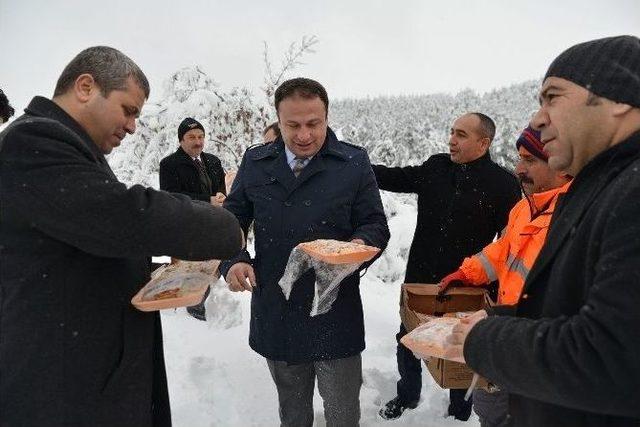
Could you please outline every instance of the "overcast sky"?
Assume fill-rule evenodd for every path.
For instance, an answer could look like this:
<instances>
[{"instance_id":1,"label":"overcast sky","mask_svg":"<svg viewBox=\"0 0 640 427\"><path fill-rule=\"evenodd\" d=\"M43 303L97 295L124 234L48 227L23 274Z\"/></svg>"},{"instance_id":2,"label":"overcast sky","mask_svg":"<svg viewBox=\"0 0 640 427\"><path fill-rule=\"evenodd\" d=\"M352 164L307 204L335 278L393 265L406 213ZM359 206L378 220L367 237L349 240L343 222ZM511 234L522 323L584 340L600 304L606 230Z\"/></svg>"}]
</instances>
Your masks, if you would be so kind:
<instances>
[{"instance_id":1,"label":"overcast sky","mask_svg":"<svg viewBox=\"0 0 640 427\"><path fill-rule=\"evenodd\" d=\"M245 1L198 0L194 1L136 0L0 0L0 87L7 93L17 110L22 110L31 97L37 94L51 96L58 75L69 60L83 48L104 43L122 50L138 63L150 79L153 100L160 96L162 81L181 67L198 65L223 87L248 86L258 91L264 75L262 56L263 42L268 43L272 57L277 64L288 44L314 34L319 40L315 50L293 74L316 78L327 87L330 97L337 98L397 94L454 93L467 87L480 92L542 76L551 60L564 49L577 42L610 35L629 34L640 36L640 0L543 0L519 1L441 0L437 2L424 0Z\"/></svg>"}]
</instances>

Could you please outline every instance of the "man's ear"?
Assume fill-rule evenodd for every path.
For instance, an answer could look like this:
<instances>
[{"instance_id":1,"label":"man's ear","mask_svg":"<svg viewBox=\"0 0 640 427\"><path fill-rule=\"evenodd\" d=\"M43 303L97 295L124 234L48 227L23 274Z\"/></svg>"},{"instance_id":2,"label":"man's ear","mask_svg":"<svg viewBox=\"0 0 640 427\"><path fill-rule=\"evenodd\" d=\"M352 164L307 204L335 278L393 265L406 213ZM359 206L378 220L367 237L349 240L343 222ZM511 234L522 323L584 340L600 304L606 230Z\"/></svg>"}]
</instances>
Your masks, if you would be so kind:
<instances>
[{"instance_id":1,"label":"man's ear","mask_svg":"<svg viewBox=\"0 0 640 427\"><path fill-rule=\"evenodd\" d=\"M634 108L630 105L622 103L618 103L612 102L612 114L617 117L622 116L626 114L631 110Z\"/></svg>"},{"instance_id":2,"label":"man's ear","mask_svg":"<svg viewBox=\"0 0 640 427\"><path fill-rule=\"evenodd\" d=\"M486 152L489 148L491 141L492 140L488 137L483 137L481 140L481 145L483 149L483 152Z\"/></svg>"},{"instance_id":3,"label":"man's ear","mask_svg":"<svg viewBox=\"0 0 640 427\"><path fill-rule=\"evenodd\" d=\"M83 74L78 76L74 83L73 89L75 97L80 101L84 103L88 102L95 94L99 89L92 75L88 74Z\"/></svg>"}]
</instances>

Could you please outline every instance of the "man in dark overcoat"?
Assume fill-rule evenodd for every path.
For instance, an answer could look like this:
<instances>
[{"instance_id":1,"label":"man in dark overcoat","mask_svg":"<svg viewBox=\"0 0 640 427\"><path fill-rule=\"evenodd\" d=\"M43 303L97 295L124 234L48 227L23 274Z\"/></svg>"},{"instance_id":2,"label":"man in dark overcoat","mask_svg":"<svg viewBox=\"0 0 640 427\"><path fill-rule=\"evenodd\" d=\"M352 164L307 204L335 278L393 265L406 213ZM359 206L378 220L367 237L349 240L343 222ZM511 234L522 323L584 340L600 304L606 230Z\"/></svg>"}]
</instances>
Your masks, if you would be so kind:
<instances>
[{"instance_id":1,"label":"man in dark overcoat","mask_svg":"<svg viewBox=\"0 0 640 427\"><path fill-rule=\"evenodd\" d=\"M570 188L555 210L545 244L526 279L519 302L515 307L496 309L488 316L481 311L457 327L449 339L451 357L462 356L472 369L509 392L511 425L524 427L543 426L619 427L640 426L639 386L640 382L640 167L640 39L633 36L619 36L590 41L573 46L556 58L547 70L539 95L541 106L531 122L538 129L552 169L575 176Z\"/></svg>"},{"instance_id":2,"label":"man in dark overcoat","mask_svg":"<svg viewBox=\"0 0 640 427\"><path fill-rule=\"evenodd\" d=\"M187 195L193 199L219 204L223 202L226 195L225 180L224 182L225 173L220 160L217 156L203 151L205 140L205 130L201 123L192 118L185 118L179 126L178 131L179 146L175 152L161 160L159 169L160 187L163 190Z\"/></svg>"},{"instance_id":3,"label":"man in dark overcoat","mask_svg":"<svg viewBox=\"0 0 640 427\"><path fill-rule=\"evenodd\" d=\"M116 49L100 46L84 50L70 62L60 76L52 100L35 96L23 114L0 134L0 420L2 426L38 427L45 426L68 427L75 426L134 427L169 426L171 421L163 355L159 313L140 312L131 305L130 299L149 279L150 256L166 254L189 260L231 257L242 247L242 232L235 217L222 208L191 201L188 197L119 182L104 157L135 129L135 122L149 93L149 83L137 64Z\"/></svg>"},{"instance_id":4,"label":"man in dark overcoat","mask_svg":"<svg viewBox=\"0 0 640 427\"><path fill-rule=\"evenodd\" d=\"M492 161L488 149L495 135L495 125L492 119L481 113L467 113L457 118L452 125L449 140L450 154L441 153L431 156L421 166L388 167L381 165L372 166L380 189L395 192L418 194L418 214L416 227L408 258L405 283L438 283L443 276L456 269L465 258L481 251L507 225L509 211L521 198L520 188L515 176ZM408 332L401 323L397 339L397 360L400 377L397 383L397 396L381 407L380 414L385 419L399 418L406 408L415 408L419 401L422 386L421 363L399 340ZM467 420L471 414L472 402L463 400L466 390L451 389L448 414L460 420Z\"/></svg>"},{"instance_id":5,"label":"man in dark overcoat","mask_svg":"<svg viewBox=\"0 0 640 427\"><path fill-rule=\"evenodd\" d=\"M178 128L178 136L179 146L175 152L160 161L159 170L160 188L165 191L184 194L195 200L200 200L216 205L221 205L226 196L225 173L219 158L212 154L203 152L205 141L205 130L201 123L192 118L188 117L181 122ZM206 321L205 301L209 294L208 288L200 304L187 308L187 312L196 319Z\"/></svg>"},{"instance_id":6,"label":"man in dark overcoat","mask_svg":"<svg viewBox=\"0 0 640 427\"><path fill-rule=\"evenodd\" d=\"M282 135L274 142L247 150L224 206L236 215L245 231L253 221L255 237L255 258L245 251L223 265L222 270L231 290L252 290L249 345L265 358L278 392L282 426L311 426L313 422L313 399L315 378L324 401L325 417L328 426L357 426L360 418L359 393L362 382L361 353L365 347L363 313L359 287L359 270L341 281L336 299L328 313L310 316L315 289L315 274L313 269L307 271L294 284L287 301L278 283L283 274L291 251L299 243L320 238L362 243L384 249L390 236L379 193L366 151L361 148L339 141L327 125L328 97L324 88L314 80L298 78L283 82L275 92L275 105Z\"/></svg>"}]
</instances>

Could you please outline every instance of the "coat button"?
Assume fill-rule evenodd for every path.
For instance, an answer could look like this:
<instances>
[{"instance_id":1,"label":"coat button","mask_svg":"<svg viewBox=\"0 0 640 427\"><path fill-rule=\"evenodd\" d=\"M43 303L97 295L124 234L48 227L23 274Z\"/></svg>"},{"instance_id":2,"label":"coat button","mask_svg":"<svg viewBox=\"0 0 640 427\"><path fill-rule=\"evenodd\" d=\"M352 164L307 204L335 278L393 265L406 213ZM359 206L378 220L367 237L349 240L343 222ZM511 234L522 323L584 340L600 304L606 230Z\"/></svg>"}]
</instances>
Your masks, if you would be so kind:
<instances>
[{"instance_id":1,"label":"coat button","mask_svg":"<svg viewBox=\"0 0 640 427\"><path fill-rule=\"evenodd\" d=\"M303 205L308 207L311 206L312 202L311 204L311 200L304 200L303 203Z\"/></svg>"},{"instance_id":2,"label":"coat button","mask_svg":"<svg viewBox=\"0 0 640 427\"><path fill-rule=\"evenodd\" d=\"M293 205L291 201L285 201L284 204L285 207L291 207Z\"/></svg>"},{"instance_id":3,"label":"coat button","mask_svg":"<svg viewBox=\"0 0 640 427\"><path fill-rule=\"evenodd\" d=\"M276 180L276 178L272 176L272 177L269 178L270 182L275 182Z\"/></svg>"}]
</instances>

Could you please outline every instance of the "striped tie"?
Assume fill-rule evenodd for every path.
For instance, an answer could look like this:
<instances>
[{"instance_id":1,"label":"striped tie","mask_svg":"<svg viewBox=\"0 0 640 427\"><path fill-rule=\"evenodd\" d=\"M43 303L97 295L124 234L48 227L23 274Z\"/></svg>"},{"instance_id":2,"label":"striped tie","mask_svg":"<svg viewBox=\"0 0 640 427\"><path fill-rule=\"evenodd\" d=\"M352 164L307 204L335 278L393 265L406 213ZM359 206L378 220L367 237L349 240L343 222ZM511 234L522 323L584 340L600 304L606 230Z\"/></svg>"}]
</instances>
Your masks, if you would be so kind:
<instances>
[{"instance_id":1,"label":"striped tie","mask_svg":"<svg viewBox=\"0 0 640 427\"><path fill-rule=\"evenodd\" d=\"M307 161L307 157L295 157L294 162L292 169L293 172L296 177L298 177L305 166L305 162Z\"/></svg>"}]
</instances>

